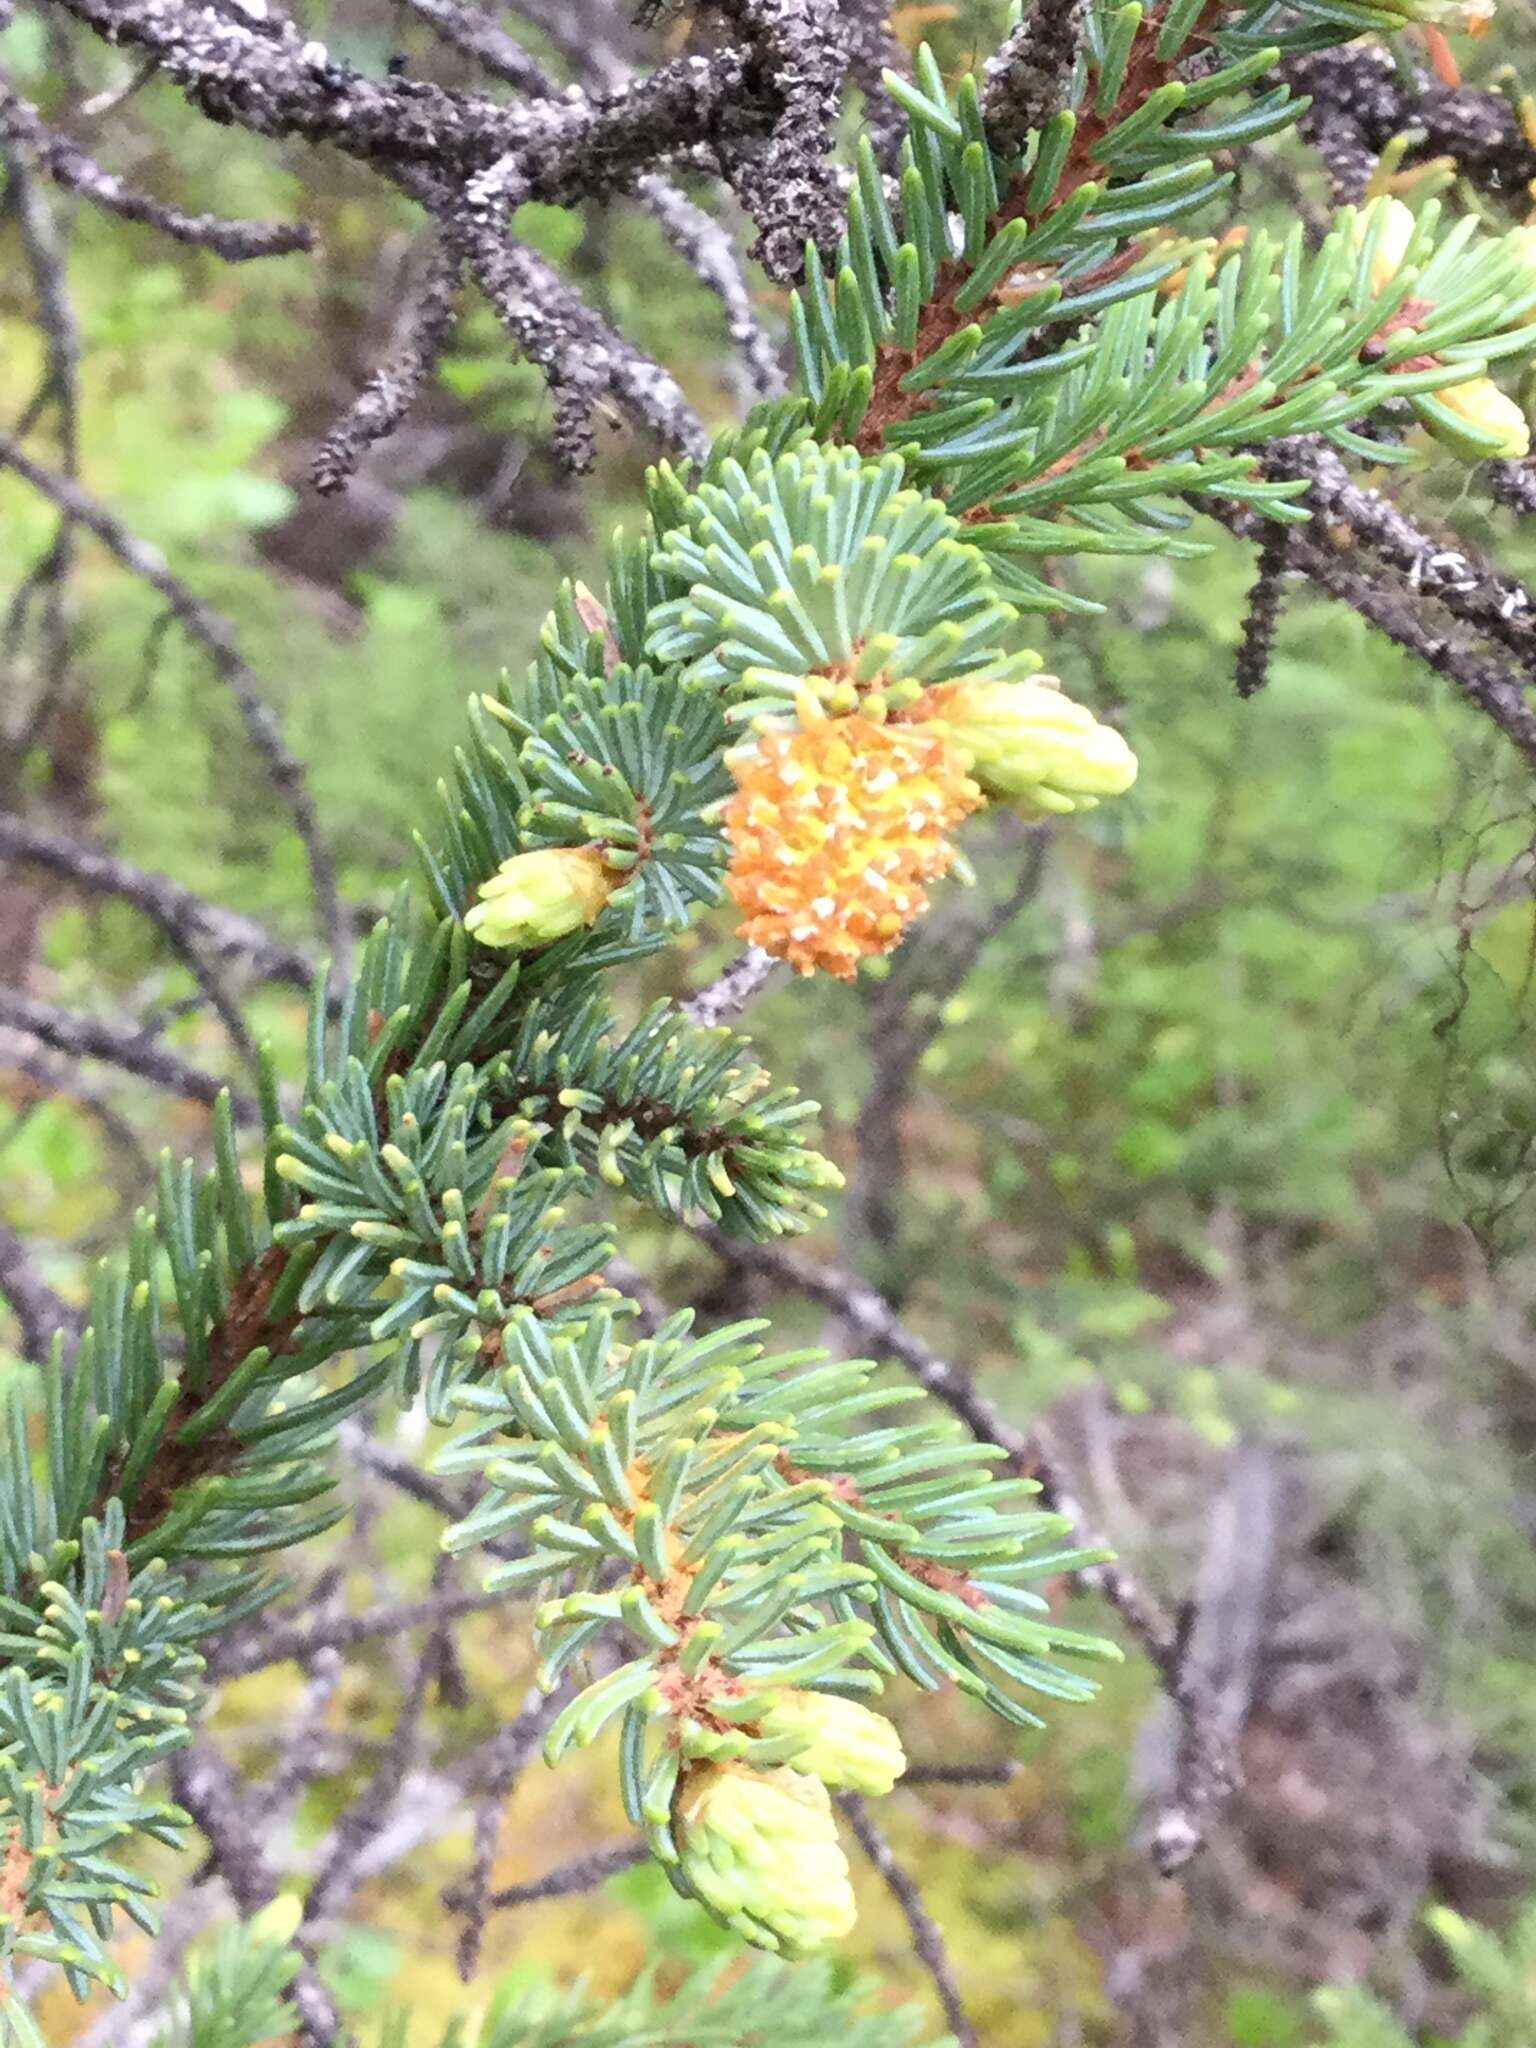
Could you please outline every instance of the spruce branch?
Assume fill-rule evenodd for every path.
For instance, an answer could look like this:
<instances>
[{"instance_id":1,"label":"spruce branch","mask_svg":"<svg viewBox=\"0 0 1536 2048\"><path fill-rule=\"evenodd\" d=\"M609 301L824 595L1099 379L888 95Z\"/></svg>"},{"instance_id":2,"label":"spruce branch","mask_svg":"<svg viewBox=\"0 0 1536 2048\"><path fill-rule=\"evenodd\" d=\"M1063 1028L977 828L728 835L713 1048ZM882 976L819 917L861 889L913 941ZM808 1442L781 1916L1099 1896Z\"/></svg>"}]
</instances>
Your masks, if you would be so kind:
<instances>
[{"instance_id":1,"label":"spruce branch","mask_svg":"<svg viewBox=\"0 0 1536 2048\"><path fill-rule=\"evenodd\" d=\"M696 1001L621 1020L606 977L655 951L727 889L783 958L844 973L897 940L954 854L943 834L988 798L1064 815L1125 789L1136 766L1123 738L1056 690L1014 640L1020 611L1060 605L1048 565L1071 551L1191 554L1179 505L1215 503L1239 527L1295 521L1294 564L1378 616L1381 583L1317 561L1336 543L1307 516L1327 500L1357 516L1373 557L1504 652L1528 654L1520 587L1423 552L1417 530L1355 490L1332 451L1377 450L1357 429L1376 409L1405 403L1467 457L1510 449L1509 407L1486 373L1535 345L1536 279L1517 247L1382 207L1343 216L1324 240L1197 248L1188 225L1228 184L1227 158L1296 119L1273 67L1344 32L1325 0L1301 0L1278 38L1266 7L1087 10L1046 9L1033 75L1017 38L994 78L994 128L975 78L950 91L929 52L887 90L913 117L894 191L867 143L846 197L827 147L861 38L809 0L727 0L719 49L557 96L449 0L417 10L523 102L360 74L278 16L255 23L189 0L64 0L75 19L146 52L203 112L267 135L327 143L376 168L432 217L435 255L388 359L322 452L330 482L403 415L451 331L459 276L472 278L555 393L558 446L580 466L610 405L685 458L651 475L648 530L613 546L606 595L562 587L528 678L480 694L421 858L425 903L405 894L312 1004L303 1100L287 1111L260 1070L261 1195L247 1190L231 1097L152 1040L15 995L0 1018L76 1055L109 1057L214 1103L211 1168L162 1162L156 1208L99 1274L71 1373L57 1341L38 1367L48 1455L35 1476L18 1404L0 1502L0 1612L10 1670L0 1714L0 1812L8 1874L0 1947L110 1980L113 1913L145 1916L142 1879L117 1862L50 1890L42 1865L95 1854L71 1833L71 1803L106 1790L112 1831L172 1834L181 1821L138 1791L140 1771L186 1744L204 1653L271 1596L261 1561L337 1520L330 1451L388 1393L458 1427L422 1497L455 1513L447 1549L487 1551L489 1598L533 1591L538 1668L528 1699L458 1782L477 1796L460 1950L467 1971L482 1941L501 1808L540 1743L550 1762L617 1729L624 1808L678 1888L754 1943L792 1955L839 1937L854 1908L831 1795L888 1791L905 1763L895 1730L865 1703L894 1681L957 1688L1015 1726L1094 1690L1077 1665L1114 1652L1057 1621L1039 1583L1076 1573L1115 1606L1180 1712L1180 1789L1158 1849L1166 1867L1193 1851L1234 1782L1232 1702L1136 1580L1089 1539L1049 1432L1013 1429L872 1290L769 1243L814 1224L837 1174L804 1139L813 1106L772 1083L724 1021L767 977L752 950ZM804 387L709 443L680 389L510 232L524 202L639 195L746 321L724 252L654 178L672 163L718 164L754 217L767 267L805 280L792 319ZM770 1352L756 1324L702 1332L618 1292L609 1223L585 1205L613 1188L697 1229L726 1256L823 1301L917 1385L864 1361ZM227 628L79 486L0 438L0 458L155 589L215 661L300 824L333 943L342 929L312 806ZM395 1827L457 1598L440 1563L418 1650L376 1779L319 1858L310 1923L332 1917ZM244 1910L275 1888L243 1794L219 1759L184 1747L174 1775ZM1536 756L1522 689L1412 616L1396 622ZM921 1908L858 1804L853 1825L896 1891L963 2035L966 2022ZM194 901L98 868L199 956L216 942ZM350 1634L322 1611L276 1641L323 1663ZM312 2039L336 2030L301 1968L294 1995Z\"/></svg>"}]
</instances>

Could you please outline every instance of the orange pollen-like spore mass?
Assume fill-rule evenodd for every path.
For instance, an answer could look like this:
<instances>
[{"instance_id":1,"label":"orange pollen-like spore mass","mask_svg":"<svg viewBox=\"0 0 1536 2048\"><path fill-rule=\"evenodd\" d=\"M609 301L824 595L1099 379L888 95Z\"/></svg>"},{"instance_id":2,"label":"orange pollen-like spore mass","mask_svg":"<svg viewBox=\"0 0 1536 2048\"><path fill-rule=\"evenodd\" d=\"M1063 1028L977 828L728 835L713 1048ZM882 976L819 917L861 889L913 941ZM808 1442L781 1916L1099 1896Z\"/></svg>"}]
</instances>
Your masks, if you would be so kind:
<instances>
[{"instance_id":1,"label":"orange pollen-like spore mass","mask_svg":"<svg viewBox=\"0 0 1536 2048\"><path fill-rule=\"evenodd\" d=\"M945 873L957 855L946 834L982 802L981 792L964 772L964 759L943 736L912 725L889 726L857 714L761 732L754 749L731 762L738 789L723 813L732 852L728 876L731 895L746 915L738 935L791 963L802 975L819 968L851 980L862 958L889 951L929 903L924 885Z\"/></svg>"}]
</instances>

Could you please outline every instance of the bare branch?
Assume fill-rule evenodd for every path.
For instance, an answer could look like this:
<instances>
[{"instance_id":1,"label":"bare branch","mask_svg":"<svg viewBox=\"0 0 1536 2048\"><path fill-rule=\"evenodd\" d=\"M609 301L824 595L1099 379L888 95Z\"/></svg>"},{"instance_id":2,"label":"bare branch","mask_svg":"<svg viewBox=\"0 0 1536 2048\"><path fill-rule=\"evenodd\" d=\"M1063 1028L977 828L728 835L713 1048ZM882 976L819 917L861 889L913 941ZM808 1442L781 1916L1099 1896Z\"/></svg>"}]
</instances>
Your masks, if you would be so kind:
<instances>
[{"instance_id":1,"label":"bare branch","mask_svg":"<svg viewBox=\"0 0 1536 2048\"><path fill-rule=\"evenodd\" d=\"M759 395L779 395L785 383L773 344L762 327L728 233L710 215L658 173L649 170L634 179L633 194L705 285L721 299L731 338ZM497 78L536 99L572 104L583 96L576 88L563 88L511 37L455 0L407 0L449 44ZM568 49L581 77L599 91L617 89L629 81L629 67L604 44L573 35Z\"/></svg>"},{"instance_id":2,"label":"bare branch","mask_svg":"<svg viewBox=\"0 0 1536 2048\"><path fill-rule=\"evenodd\" d=\"M1363 41L1290 59L1284 65L1284 77L1313 102L1301 122L1301 131L1319 150L1345 197L1356 198L1381 151L1397 136L1410 136L1409 162L1440 156L1453 156L1459 173L1485 192L1505 197L1524 214L1530 182L1536 175L1536 153L1513 102L1500 92L1448 86L1410 71L1376 42Z\"/></svg>"},{"instance_id":3,"label":"bare branch","mask_svg":"<svg viewBox=\"0 0 1536 2048\"><path fill-rule=\"evenodd\" d=\"M399 337L389 358L381 364L319 448L311 467L311 483L324 495L342 490L369 447L388 436L400 423L434 372L456 324L461 278L459 260L440 247L433 251L417 292L403 312L397 326Z\"/></svg>"},{"instance_id":4,"label":"bare branch","mask_svg":"<svg viewBox=\"0 0 1536 2048\"><path fill-rule=\"evenodd\" d=\"M1152 1841L1153 1858L1166 1875L1182 1867L1197 1850L1241 1781L1239 1745L1252 1701L1275 1575L1279 1526L1279 1483L1273 1455L1261 1445L1247 1444L1236 1452L1226 1484L1212 1506L1203 1555L1183 1633L1173 1701L1180 1710L1172 1793L1155 1819Z\"/></svg>"},{"instance_id":5,"label":"bare branch","mask_svg":"<svg viewBox=\"0 0 1536 2048\"><path fill-rule=\"evenodd\" d=\"M644 1839L638 1838L599 1849L555 1868L539 1878L489 1894L485 1902L490 1909L499 1910L591 1890L611 1877L646 1860L650 1852ZM446 1895L449 1904L460 1903L458 1893Z\"/></svg>"},{"instance_id":6,"label":"bare branch","mask_svg":"<svg viewBox=\"0 0 1536 2048\"><path fill-rule=\"evenodd\" d=\"M1291 555L1292 526L1276 521L1270 525L1261 540L1240 641L1234 665L1234 682L1238 697L1249 698L1266 686Z\"/></svg>"},{"instance_id":7,"label":"bare branch","mask_svg":"<svg viewBox=\"0 0 1536 2048\"><path fill-rule=\"evenodd\" d=\"M907 130L907 115L883 82L886 70L902 75L911 71L911 56L891 27L891 9L885 0L840 0L847 44L850 80L863 94L863 127L869 134L881 169L889 175L897 172L901 143Z\"/></svg>"},{"instance_id":8,"label":"bare branch","mask_svg":"<svg viewBox=\"0 0 1536 2048\"><path fill-rule=\"evenodd\" d=\"M438 1629L444 1622L502 1604L505 1597L480 1591L444 1592L418 1601L384 1603L353 1614L341 1614L316 1623L279 1628L260 1623L236 1635L220 1639L209 1656L209 1674L215 1680L235 1679L280 1662L304 1663L322 1650L344 1650L376 1637L401 1635L423 1624Z\"/></svg>"},{"instance_id":9,"label":"bare branch","mask_svg":"<svg viewBox=\"0 0 1536 2048\"><path fill-rule=\"evenodd\" d=\"M488 17L460 4L458 0L405 0L411 11L427 23L445 42L498 79L535 98L558 98L559 90L534 57L517 40L500 29Z\"/></svg>"},{"instance_id":10,"label":"bare branch","mask_svg":"<svg viewBox=\"0 0 1536 2048\"><path fill-rule=\"evenodd\" d=\"M435 1633L415 1660L410 1683L383 1748L374 1765L364 1790L337 1823L326 1856L304 1899L303 1924L312 1931L340 1912L356 1886L359 1859L386 1826L421 1742L421 1725L429 1684L439 1665L439 1646ZM448 1566L452 1560L440 1558L439 1569Z\"/></svg>"},{"instance_id":11,"label":"bare branch","mask_svg":"<svg viewBox=\"0 0 1536 2048\"><path fill-rule=\"evenodd\" d=\"M776 102L778 110L765 130L756 120L720 124L715 138L723 169L760 232L752 252L774 279L788 284L801 276L807 241L829 254L836 246L844 225L845 203L829 151L848 59L842 24L825 0L724 0L723 11L743 29L754 47L750 78L761 101Z\"/></svg>"},{"instance_id":12,"label":"bare branch","mask_svg":"<svg viewBox=\"0 0 1536 2048\"><path fill-rule=\"evenodd\" d=\"M334 146L393 175L411 167L460 182L513 154L528 195L562 205L623 183L667 149L710 139L717 121L743 97L742 57L733 51L679 59L601 99L514 106L407 78L369 79L286 21L266 20L259 26L196 0L173 6L162 0L62 0L65 10L113 43L133 45L150 53L193 104L212 119L273 137L290 136Z\"/></svg>"},{"instance_id":13,"label":"bare branch","mask_svg":"<svg viewBox=\"0 0 1536 2048\"><path fill-rule=\"evenodd\" d=\"M1386 496L1355 483L1337 452L1317 437L1291 437L1275 441L1265 452L1265 468L1270 474L1306 477L1309 486L1303 502L1314 514L1314 525L1347 525L1354 537L1405 578L1408 590L1436 599L1456 620L1516 656L1528 668L1536 673L1536 596L1518 579L1502 574L1472 550L1447 545L1422 529Z\"/></svg>"},{"instance_id":14,"label":"bare branch","mask_svg":"<svg viewBox=\"0 0 1536 2048\"><path fill-rule=\"evenodd\" d=\"M712 216L664 178L649 172L635 181L635 196L699 279L720 299L736 358L745 366L754 393L761 397L780 397L788 387L777 349L759 319L750 286L743 275L730 234Z\"/></svg>"},{"instance_id":15,"label":"bare branch","mask_svg":"<svg viewBox=\"0 0 1536 2048\"><path fill-rule=\"evenodd\" d=\"M1014 1760L1006 1758L996 1762L942 1762L910 1764L900 1780L903 1789L915 1789L928 1786L991 1787L1005 1785L1012 1781L1020 1767Z\"/></svg>"},{"instance_id":16,"label":"bare branch","mask_svg":"<svg viewBox=\"0 0 1536 2048\"><path fill-rule=\"evenodd\" d=\"M750 946L714 981L683 1004L683 1013L691 1024L705 1028L712 1028L740 1014L770 981L783 962L756 946Z\"/></svg>"},{"instance_id":17,"label":"bare branch","mask_svg":"<svg viewBox=\"0 0 1536 2048\"><path fill-rule=\"evenodd\" d=\"M314 965L302 951L275 939L254 919L203 899L166 876L139 868L80 838L56 833L11 815L0 815L0 859L33 865L91 890L115 895L133 904L180 944L213 954L223 961L247 964L258 977L307 989L314 979Z\"/></svg>"},{"instance_id":18,"label":"bare branch","mask_svg":"<svg viewBox=\"0 0 1536 2048\"><path fill-rule=\"evenodd\" d=\"M534 1686L528 1692L517 1714L488 1745L479 1772L482 1789L475 1811L471 1866L462 1883L445 1892L445 1903L465 1917L456 1948L460 1977L469 1982L477 1966L487 1917L490 1880L503 1807L514 1784L536 1751L553 1714L555 1697Z\"/></svg>"},{"instance_id":19,"label":"bare branch","mask_svg":"<svg viewBox=\"0 0 1536 2048\"><path fill-rule=\"evenodd\" d=\"M123 218L153 227L178 242L207 249L231 262L311 250L316 243L312 229L301 224L235 222L208 214L190 215L129 188L120 177L104 169L68 138L47 125L35 109L0 75L0 133L19 145L62 187Z\"/></svg>"},{"instance_id":20,"label":"bare branch","mask_svg":"<svg viewBox=\"0 0 1536 2048\"><path fill-rule=\"evenodd\" d=\"M276 1898L279 1887L230 1766L206 1741L174 1755L171 1762L172 1785L177 1800L190 1812L209 1844L219 1872L244 1917L249 1917ZM330 1995L314 1972L306 1953L289 1990L302 2024L308 2048L330 2048L341 2039L340 2021Z\"/></svg>"},{"instance_id":21,"label":"bare branch","mask_svg":"<svg viewBox=\"0 0 1536 2048\"><path fill-rule=\"evenodd\" d=\"M0 1025L26 1033L44 1045L73 1057L104 1060L170 1093L211 1106L228 1084L155 1042L153 1038L135 1027L69 1011L0 985ZM260 1112L253 1099L231 1090L232 1106L236 1121L250 1127L260 1127Z\"/></svg>"},{"instance_id":22,"label":"bare branch","mask_svg":"<svg viewBox=\"0 0 1536 2048\"><path fill-rule=\"evenodd\" d=\"M916 1882L897 1858L889 1842L870 1817L864 1799L845 1792L836 1796L838 1805L863 1850L892 1893L911 1931L914 1949L931 1978L958 2048L978 2048L978 2035L964 2008L940 1930L927 1910Z\"/></svg>"},{"instance_id":23,"label":"bare branch","mask_svg":"<svg viewBox=\"0 0 1536 2048\"><path fill-rule=\"evenodd\" d=\"M275 718L261 694L257 678L240 653L230 623L200 599L172 572L159 552L136 538L115 516L76 483L31 460L10 436L0 431L0 466L11 468L97 538L128 572L142 579L163 598L180 625L202 647L239 708L248 735L289 809L307 856L313 891L336 975L342 972L351 948L335 875L302 767L288 747Z\"/></svg>"},{"instance_id":24,"label":"bare branch","mask_svg":"<svg viewBox=\"0 0 1536 2048\"><path fill-rule=\"evenodd\" d=\"M1362 572L1346 549L1337 547L1324 528L1322 533L1298 532L1292 543L1294 566L1326 592L1351 606L1384 634L1442 676L1506 735L1529 762L1536 766L1536 714L1519 679L1501 665L1469 649L1438 621L1434 608L1404 591L1400 596Z\"/></svg>"},{"instance_id":25,"label":"bare branch","mask_svg":"<svg viewBox=\"0 0 1536 2048\"><path fill-rule=\"evenodd\" d=\"M702 456L708 446L707 432L671 375L607 326L542 256L510 239L509 220L525 194L517 167L510 157L476 180L448 219L449 232L502 322L527 356L545 372L556 402L555 446L563 459L576 471L589 469L596 454L589 417L593 406L610 396L649 427L663 444Z\"/></svg>"},{"instance_id":26,"label":"bare branch","mask_svg":"<svg viewBox=\"0 0 1536 2048\"><path fill-rule=\"evenodd\" d=\"M7 1070L36 1084L39 1089L75 1103L100 1125L104 1139L121 1157L123 1179L135 1202L144 1183L153 1176L153 1164L137 1131L109 1100L85 1082L75 1061L51 1051L28 1033L0 1028L0 1071Z\"/></svg>"},{"instance_id":27,"label":"bare branch","mask_svg":"<svg viewBox=\"0 0 1536 2048\"><path fill-rule=\"evenodd\" d=\"M1002 150L1019 150L1031 130L1037 129L1067 101L1067 91L1081 45L1085 0L1035 0L1024 18L986 65L983 110L991 136Z\"/></svg>"},{"instance_id":28,"label":"bare branch","mask_svg":"<svg viewBox=\"0 0 1536 2048\"><path fill-rule=\"evenodd\" d=\"M0 160L9 168L8 189L35 298L45 353L43 377L17 425L18 436L29 434L50 408L55 413L61 468L71 478L79 468L78 371L82 342L68 284L67 249L52 209L22 150L0 142ZM12 786L22 763L45 733L70 684L73 641L64 597L74 559L72 520L62 516L51 542L12 594L0 632L0 661L15 663L34 602L40 611L43 677L32 702L6 735L8 759L0 764L0 784Z\"/></svg>"},{"instance_id":29,"label":"bare branch","mask_svg":"<svg viewBox=\"0 0 1536 2048\"><path fill-rule=\"evenodd\" d=\"M55 1336L63 1335L70 1344L77 1338L84 1319L80 1313L69 1306L39 1274L21 1237L0 1218L0 1296L10 1305L20 1329L23 1353L30 1360L40 1363L47 1359Z\"/></svg>"}]
</instances>

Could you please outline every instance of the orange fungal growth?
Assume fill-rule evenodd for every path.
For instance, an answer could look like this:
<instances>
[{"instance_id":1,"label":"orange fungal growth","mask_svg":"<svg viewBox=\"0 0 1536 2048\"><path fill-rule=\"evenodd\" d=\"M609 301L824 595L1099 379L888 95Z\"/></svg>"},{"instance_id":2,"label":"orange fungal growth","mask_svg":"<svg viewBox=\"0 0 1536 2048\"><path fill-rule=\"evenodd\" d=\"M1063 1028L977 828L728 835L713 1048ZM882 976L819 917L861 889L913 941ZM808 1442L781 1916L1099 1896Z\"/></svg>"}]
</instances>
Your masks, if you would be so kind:
<instances>
[{"instance_id":1,"label":"orange fungal growth","mask_svg":"<svg viewBox=\"0 0 1536 2048\"><path fill-rule=\"evenodd\" d=\"M732 853L728 874L729 891L746 916L738 934L808 974L818 968L850 980L862 959L891 950L929 903L924 885L945 873L957 855L947 833L984 800L965 770L964 756L942 735L909 725L889 726L857 714L761 730L754 747L732 758L737 788L723 815Z\"/></svg>"}]
</instances>

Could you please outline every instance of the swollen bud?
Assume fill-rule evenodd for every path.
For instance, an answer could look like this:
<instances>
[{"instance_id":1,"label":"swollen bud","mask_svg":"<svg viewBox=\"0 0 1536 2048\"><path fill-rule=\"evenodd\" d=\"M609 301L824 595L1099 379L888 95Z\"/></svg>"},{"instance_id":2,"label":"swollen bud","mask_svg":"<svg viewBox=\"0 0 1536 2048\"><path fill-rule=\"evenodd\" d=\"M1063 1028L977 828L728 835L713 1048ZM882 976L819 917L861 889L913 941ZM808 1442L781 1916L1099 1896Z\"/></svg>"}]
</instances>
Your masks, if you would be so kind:
<instances>
[{"instance_id":1,"label":"swollen bud","mask_svg":"<svg viewBox=\"0 0 1536 2048\"><path fill-rule=\"evenodd\" d=\"M791 1760L794 1771L812 1773L826 1785L881 1797L890 1792L907 1763L897 1731L885 1717L850 1699L787 1687L777 1694L770 1708L759 1717L758 1730L766 1738L797 1738L803 1745Z\"/></svg>"},{"instance_id":2,"label":"swollen bud","mask_svg":"<svg viewBox=\"0 0 1536 2048\"><path fill-rule=\"evenodd\" d=\"M464 917L465 928L484 945L523 951L546 945L597 919L620 881L594 847L540 849L511 856L479 890L479 900Z\"/></svg>"},{"instance_id":3,"label":"swollen bud","mask_svg":"<svg viewBox=\"0 0 1536 2048\"><path fill-rule=\"evenodd\" d=\"M682 1874L694 1894L712 1913L754 1944L795 1958L846 1937L857 1913L846 1858L838 1841L829 1794L820 1780L789 1768L759 1770L728 1764L690 1767L679 1786L672 1815Z\"/></svg>"},{"instance_id":4,"label":"swollen bud","mask_svg":"<svg viewBox=\"0 0 1536 2048\"><path fill-rule=\"evenodd\" d=\"M1123 737L1045 679L1017 682L988 679L971 679L935 687L921 701L921 707L942 726L976 783L992 798L1014 803L1031 812L1066 813L1095 806L1101 796L1121 794L1136 780L1137 758Z\"/></svg>"},{"instance_id":5,"label":"swollen bud","mask_svg":"<svg viewBox=\"0 0 1536 2048\"><path fill-rule=\"evenodd\" d=\"M1363 248L1368 237L1375 232L1375 245L1371 260L1369 281L1372 297L1378 297L1386 291L1402 266L1416 231L1416 218L1404 203L1392 196L1381 196L1360 210L1355 218L1353 232L1354 246L1357 251Z\"/></svg>"},{"instance_id":6,"label":"swollen bud","mask_svg":"<svg viewBox=\"0 0 1536 2048\"><path fill-rule=\"evenodd\" d=\"M1426 412L1423 418L1431 434L1454 452L1472 461L1494 458L1518 460L1528 455L1530 447L1529 427L1523 409L1487 377L1480 377L1433 392L1437 405L1455 415L1455 423ZM1458 422L1464 422L1474 432L1465 434L1458 431ZM1496 437L1497 446L1489 446L1488 436Z\"/></svg>"}]
</instances>

